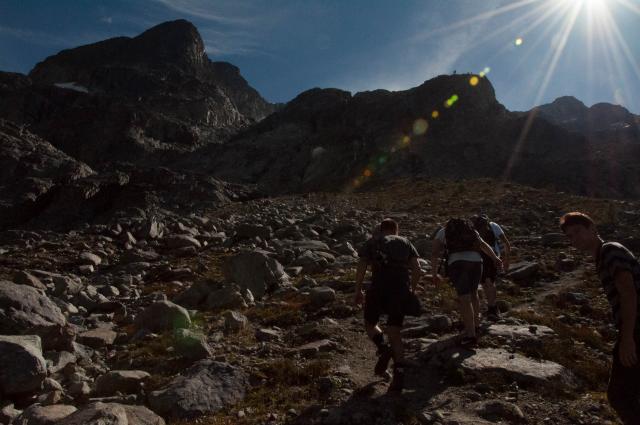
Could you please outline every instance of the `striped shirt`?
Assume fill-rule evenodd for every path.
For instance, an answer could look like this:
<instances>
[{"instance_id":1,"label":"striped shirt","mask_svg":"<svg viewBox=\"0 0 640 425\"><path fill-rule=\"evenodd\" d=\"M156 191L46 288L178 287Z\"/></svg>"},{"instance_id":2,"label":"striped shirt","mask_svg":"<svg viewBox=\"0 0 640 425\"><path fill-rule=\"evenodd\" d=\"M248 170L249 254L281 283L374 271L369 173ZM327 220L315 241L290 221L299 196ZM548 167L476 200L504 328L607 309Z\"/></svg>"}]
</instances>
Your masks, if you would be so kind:
<instances>
[{"instance_id":1,"label":"striped shirt","mask_svg":"<svg viewBox=\"0 0 640 425\"><path fill-rule=\"evenodd\" d=\"M633 280L637 295L636 324L635 331L640 332L640 264L634 255L624 246L616 242L607 242L601 245L596 262L597 271L601 281L603 289L611 307L614 320L619 329L621 325L620 300L618 291L616 287L615 280L616 274L622 271L626 271L632 274Z\"/></svg>"}]
</instances>

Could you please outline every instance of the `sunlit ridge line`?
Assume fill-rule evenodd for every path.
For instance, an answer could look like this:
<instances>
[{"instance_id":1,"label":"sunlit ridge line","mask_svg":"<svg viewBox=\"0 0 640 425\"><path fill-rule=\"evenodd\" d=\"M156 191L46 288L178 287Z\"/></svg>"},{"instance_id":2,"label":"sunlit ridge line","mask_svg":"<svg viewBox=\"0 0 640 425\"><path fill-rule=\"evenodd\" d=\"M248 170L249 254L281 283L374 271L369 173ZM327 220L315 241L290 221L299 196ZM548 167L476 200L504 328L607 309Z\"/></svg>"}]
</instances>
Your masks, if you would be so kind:
<instances>
[{"instance_id":1,"label":"sunlit ridge line","mask_svg":"<svg viewBox=\"0 0 640 425\"><path fill-rule=\"evenodd\" d=\"M558 62L560 56L564 50L567 41L581 8L582 4L578 3L574 7L573 14L567 18L562 34L561 40L552 59L548 70L541 86L534 104L537 105L541 99ZM538 109L534 107L534 109L528 114L527 119L506 166L503 176L504 181L509 176L532 124Z\"/></svg>"},{"instance_id":2,"label":"sunlit ridge line","mask_svg":"<svg viewBox=\"0 0 640 425\"><path fill-rule=\"evenodd\" d=\"M503 14L535 2L539 1L541 0L519 0L518 2L505 6L500 7L500 8L482 13L473 17L456 22L450 25L426 32L426 33L417 35L411 38L412 41L421 41L431 36L463 27L472 23L489 19Z\"/></svg>"}]
</instances>

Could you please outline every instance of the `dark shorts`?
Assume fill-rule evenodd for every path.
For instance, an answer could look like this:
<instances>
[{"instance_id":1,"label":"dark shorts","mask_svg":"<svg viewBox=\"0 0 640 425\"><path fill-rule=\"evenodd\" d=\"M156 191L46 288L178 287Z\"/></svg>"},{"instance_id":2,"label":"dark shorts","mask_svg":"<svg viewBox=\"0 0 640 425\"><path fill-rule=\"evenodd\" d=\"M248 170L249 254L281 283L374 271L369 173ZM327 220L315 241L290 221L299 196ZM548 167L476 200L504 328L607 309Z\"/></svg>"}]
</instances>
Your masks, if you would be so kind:
<instances>
[{"instance_id":1,"label":"dark shorts","mask_svg":"<svg viewBox=\"0 0 640 425\"><path fill-rule=\"evenodd\" d=\"M477 290L482 276L483 265L481 262L463 261L456 261L448 266L448 272L449 277L458 295L459 296L468 295Z\"/></svg>"},{"instance_id":2,"label":"dark shorts","mask_svg":"<svg viewBox=\"0 0 640 425\"><path fill-rule=\"evenodd\" d=\"M483 253L482 254L483 264L481 281L482 283L489 279L494 282L497 280L498 272L494 261L490 257Z\"/></svg>"},{"instance_id":3,"label":"dark shorts","mask_svg":"<svg viewBox=\"0 0 640 425\"><path fill-rule=\"evenodd\" d=\"M398 283L392 286L380 285L372 284L370 288L366 291L364 310L364 318L366 323L372 325L378 324L381 316L388 315L387 325L401 327L405 317L403 301L406 300L405 294L410 291L408 282L406 283Z\"/></svg>"}]
</instances>

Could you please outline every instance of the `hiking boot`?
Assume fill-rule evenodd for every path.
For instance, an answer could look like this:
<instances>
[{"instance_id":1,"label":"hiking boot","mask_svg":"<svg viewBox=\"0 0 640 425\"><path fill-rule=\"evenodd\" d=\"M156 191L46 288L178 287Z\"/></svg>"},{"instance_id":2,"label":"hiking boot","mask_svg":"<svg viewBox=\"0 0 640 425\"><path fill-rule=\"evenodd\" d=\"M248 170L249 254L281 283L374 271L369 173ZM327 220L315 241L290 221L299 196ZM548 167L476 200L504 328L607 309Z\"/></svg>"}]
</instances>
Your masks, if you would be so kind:
<instances>
[{"instance_id":1,"label":"hiking boot","mask_svg":"<svg viewBox=\"0 0 640 425\"><path fill-rule=\"evenodd\" d=\"M377 353L378 357L374 370L375 375L383 377L387 379L390 377L387 371L388 366L390 361L392 357L392 350L390 346L385 344L385 345L381 346Z\"/></svg>"},{"instance_id":2,"label":"hiking boot","mask_svg":"<svg viewBox=\"0 0 640 425\"><path fill-rule=\"evenodd\" d=\"M489 306L487 312L487 319L494 322L499 320L500 318L500 314L499 310L497 306Z\"/></svg>"},{"instance_id":3,"label":"hiking boot","mask_svg":"<svg viewBox=\"0 0 640 425\"><path fill-rule=\"evenodd\" d=\"M401 366L394 366L393 377L391 382L388 388L388 393L401 393L404 387L404 368Z\"/></svg>"}]
</instances>

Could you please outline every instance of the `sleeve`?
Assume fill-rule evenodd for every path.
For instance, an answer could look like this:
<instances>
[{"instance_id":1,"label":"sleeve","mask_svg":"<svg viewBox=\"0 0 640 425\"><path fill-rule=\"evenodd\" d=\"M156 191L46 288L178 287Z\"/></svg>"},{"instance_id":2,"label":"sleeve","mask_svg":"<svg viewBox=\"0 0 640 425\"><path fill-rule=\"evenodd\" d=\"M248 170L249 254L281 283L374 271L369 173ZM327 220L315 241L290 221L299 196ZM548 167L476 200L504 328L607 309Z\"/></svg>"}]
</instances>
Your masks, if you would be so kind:
<instances>
[{"instance_id":1,"label":"sleeve","mask_svg":"<svg viewBox=\"0 0 640 425\"><path fill-rule=\"evenodd\" d=\"M503 230L497 223L493 222L491 222L490 225L495 236L497 238L504 235L505 234Z\"/></svg>"},{"instance_id":2,"label":"sleeve","mask_svg":"<svg viewBox=\"0 0 640 425\"><path fill-rule=\"evenodd\" d=\"M373 257L372 251L373 243L372 239L369 239L362 245L358 251L358 257L362 259L369 260L371 260Z\"/></svg>"},{"instance_id":3,"label":"sleeve","mask_svg":"<svg viewBox=\"0 0 640 425\"><path fill-rule=\"evenodd\" d=\"M636 261L632 254L623 248L614 246L604 250L602 254L603 258L603 266L611 276L615 277L617 273L624 271L632 273L634 265Z\"/></svg>"}]
</instances>

